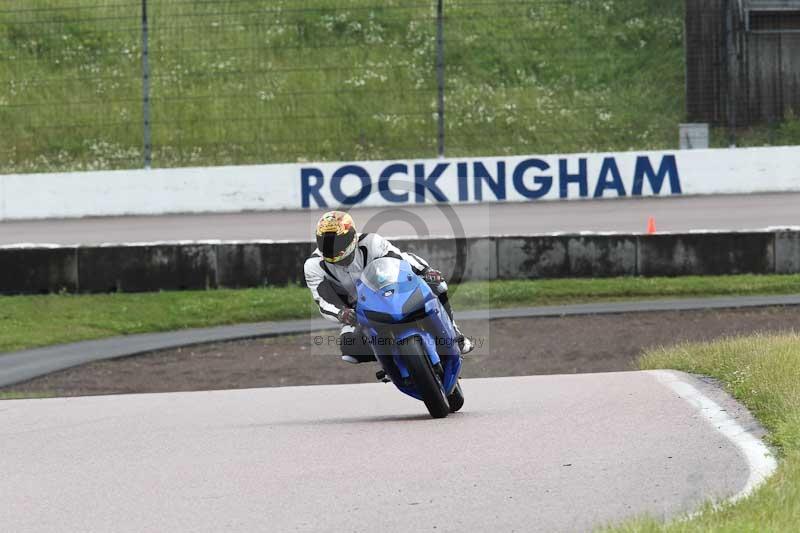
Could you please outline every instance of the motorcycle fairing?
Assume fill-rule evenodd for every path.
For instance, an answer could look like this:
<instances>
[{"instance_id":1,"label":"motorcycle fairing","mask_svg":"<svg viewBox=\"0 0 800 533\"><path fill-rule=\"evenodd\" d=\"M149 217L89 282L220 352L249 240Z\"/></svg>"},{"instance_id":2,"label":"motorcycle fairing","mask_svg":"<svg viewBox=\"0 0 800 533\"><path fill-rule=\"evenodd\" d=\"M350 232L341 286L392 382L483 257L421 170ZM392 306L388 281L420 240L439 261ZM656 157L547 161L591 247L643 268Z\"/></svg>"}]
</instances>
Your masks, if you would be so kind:
<instances>
[{"instance_id":1,"label":"motorcycle fairing","mask_svg":"<svg viewBox=\"0 0 800 533\"><path fill-rule=\"evenodd\" d=\"M428 285L414 273L409 264L402 260L388 257L375 260L367 266L356 286L358 293L357 318L364 331L369 337L373 351L392 381L402 392L418 399L419 395L414 388L405 386L409 373L399 354L398 345L407 342L420 342L434 367L441 363L444 371L443 386L448 395L455 388L461 367L461 356L457 345L455 332L452 322L436 296Z\"/></svg>"}]
</instances>

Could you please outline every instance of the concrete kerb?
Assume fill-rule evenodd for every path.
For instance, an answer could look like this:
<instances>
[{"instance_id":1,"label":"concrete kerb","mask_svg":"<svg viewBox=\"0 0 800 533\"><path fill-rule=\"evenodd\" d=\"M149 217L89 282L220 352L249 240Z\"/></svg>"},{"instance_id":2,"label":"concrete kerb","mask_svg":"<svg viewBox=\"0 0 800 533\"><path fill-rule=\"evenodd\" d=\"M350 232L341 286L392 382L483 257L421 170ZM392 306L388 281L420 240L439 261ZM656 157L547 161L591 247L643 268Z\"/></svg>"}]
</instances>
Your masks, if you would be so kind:
<instances>
[{"instance_id":1,"label":"concrete kerb","mask_svg":"<svg viewBox=\"0 0 800 533\"><path fill-rule=\"evenodd\" d=\"M16 247L0 250L0 293L24 293L77 292L81 289L80 285L78 247L38 247L34 248Z\"/></svg>"},{"instance_id":2,"label":"concrete kerb","mask_svg":"<svg viewBox=\"0 0 800 533\"><path fill-rule=\"evenodd\" d=\"M78 247L78 278L81 292L133 292L167 290L209 289L218 287L216 246L199 242L189 244L165 244L121 246Z\"/></svg>"},{"instance_id":3,"label":"concrete kerb","mask_svg":"<svg viewBox=\"0 0 800 533\"><path fill-rule=\"evenodd\" d=\"M498 278L503 279L523 279L585 277L612 277L636 275L637 241L634 237L627 235L601 234L578 234L525 237L504 237L498 239Z\"/></svg>"},{"instance_id":4,"label":"concrete kerb","mask_svg":"<svg viewBox=\"0 0 800 533\"><path fill-rule=\"evenodd\" d=\"M775 273L775 234L771 232L731 232L727 233L702 233L642 235L637 237L638 257L637 271L639 275L647 276L715 275L752 274L764 274Z\"/></svg>"},{"instance_id":5,"label":"concrete kerb","mask_svg":"<svg viewBox=\"0 0 800 533\"><path fill-rule=\"evenodd\" d=\"M788 274L800 272L800 232L796 231L778 231L775 235L775 272L779 274Z\"/></svg>"}]
</instances>

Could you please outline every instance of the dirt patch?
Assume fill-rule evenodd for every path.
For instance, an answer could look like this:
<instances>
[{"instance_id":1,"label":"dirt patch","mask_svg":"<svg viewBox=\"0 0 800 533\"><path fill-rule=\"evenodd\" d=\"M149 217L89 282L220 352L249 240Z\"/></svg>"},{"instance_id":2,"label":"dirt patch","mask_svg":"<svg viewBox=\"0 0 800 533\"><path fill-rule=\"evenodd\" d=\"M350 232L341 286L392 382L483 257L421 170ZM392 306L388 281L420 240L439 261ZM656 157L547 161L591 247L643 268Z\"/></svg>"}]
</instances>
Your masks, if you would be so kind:
<instances>
[{"instance_id":1,"label":"dirt patch","mask_svg":"<svg viewBox=\"0 0 800 533\"><path fill-rule=\"evenodd\" d=\"M463 377L486 377L545 374L619 371L632 369L636 358L648 347L758 332L788 331L800 327L800 308L768 308L763 309L650 313L577 317L518 319L462 323L462 330L477 337L479 346L465 361ZM0 390L7 391L47 393L65 396L103 394L227 389L278 386L373 382L376 365L351 365L341 361L331 332L306 335L201 346L95 363L60 372Z\"/></svg>"}]
</instances>

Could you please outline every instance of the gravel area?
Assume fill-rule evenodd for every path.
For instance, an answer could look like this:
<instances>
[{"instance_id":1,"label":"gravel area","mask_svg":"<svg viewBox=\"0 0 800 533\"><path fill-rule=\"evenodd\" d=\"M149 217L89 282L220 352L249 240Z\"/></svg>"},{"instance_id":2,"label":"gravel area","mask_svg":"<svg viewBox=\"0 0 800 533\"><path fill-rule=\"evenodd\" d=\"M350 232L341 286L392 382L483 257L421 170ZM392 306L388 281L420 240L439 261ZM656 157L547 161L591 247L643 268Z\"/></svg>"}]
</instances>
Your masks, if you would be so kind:
<instances>
[{"instance_id":1,"label":"gravel area","mask_svg":"<svg viewBox=\"0 0 800 533\"><path fill-rule=\"evenodd\" d=\"M740 310L669 312L553 318L511 319L481 322L463 322L462 329L468 334L476 337L479 347L465 359L463 377L490 377L618 371L633 369L637 357L648 347L758 332L788 331L800 327L800 308L785 307ZM207 345L95 363L67 370L0 390L63 396L249 388L277 386L372 382L377 368L374 364L352 365L340 361L334 335L324 333Z\"/></svg>"}]
</instances>

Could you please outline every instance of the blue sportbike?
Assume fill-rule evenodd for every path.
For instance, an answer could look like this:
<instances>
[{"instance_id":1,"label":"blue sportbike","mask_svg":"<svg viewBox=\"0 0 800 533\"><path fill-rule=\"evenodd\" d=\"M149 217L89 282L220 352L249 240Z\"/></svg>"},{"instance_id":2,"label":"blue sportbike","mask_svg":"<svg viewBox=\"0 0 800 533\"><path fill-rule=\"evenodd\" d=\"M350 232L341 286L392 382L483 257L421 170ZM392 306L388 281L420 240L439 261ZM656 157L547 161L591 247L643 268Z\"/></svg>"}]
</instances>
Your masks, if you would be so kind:
<instances>
[{"instance_id":1,"label":"blue sportbike","mask_svg":"<svg viewBox=\"0 0 800 533\"><path fill-rule=\"evenodd\" d=\"M374 261L366 267L357 283L358 300L356 312L361 332L366 338L383 369L378 375L379 379L390 380L402 392L424 402L431 416L440 419L463 407L464 398L459 381L462 359L452 321L428 284L414 273L409 263L399 258L385 257Z\"/></svg>"}]
</instances>

